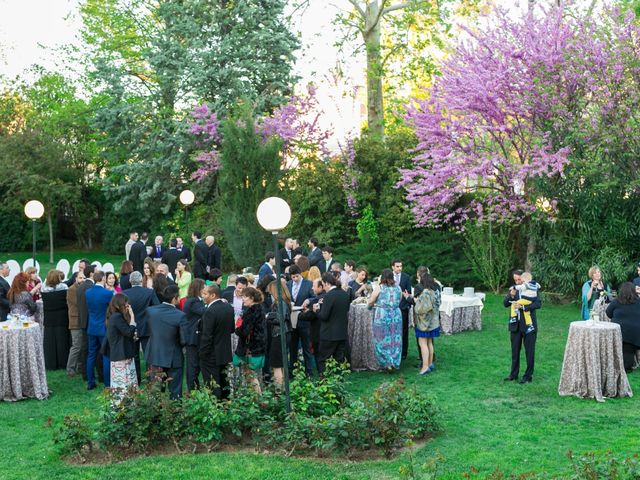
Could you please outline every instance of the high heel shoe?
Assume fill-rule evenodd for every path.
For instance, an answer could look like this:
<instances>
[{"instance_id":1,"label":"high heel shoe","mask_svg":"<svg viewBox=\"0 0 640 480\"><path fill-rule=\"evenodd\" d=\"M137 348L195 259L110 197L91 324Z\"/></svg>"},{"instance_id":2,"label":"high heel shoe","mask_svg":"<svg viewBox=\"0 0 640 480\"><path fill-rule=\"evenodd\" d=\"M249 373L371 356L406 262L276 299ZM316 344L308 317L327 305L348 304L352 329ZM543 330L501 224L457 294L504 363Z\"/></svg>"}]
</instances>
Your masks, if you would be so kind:
<instances>
[{"instance_id":1,"label":"high heel shoe","mask_svg":"<svg viewBox=\"0 0 640 480\"><path fill-rule=\"evenodd\" d=\"M425 369L427 370L421 371L417 374L422 376L427 374L431 372L430 368Z\"/></svg>"}]
</instances>

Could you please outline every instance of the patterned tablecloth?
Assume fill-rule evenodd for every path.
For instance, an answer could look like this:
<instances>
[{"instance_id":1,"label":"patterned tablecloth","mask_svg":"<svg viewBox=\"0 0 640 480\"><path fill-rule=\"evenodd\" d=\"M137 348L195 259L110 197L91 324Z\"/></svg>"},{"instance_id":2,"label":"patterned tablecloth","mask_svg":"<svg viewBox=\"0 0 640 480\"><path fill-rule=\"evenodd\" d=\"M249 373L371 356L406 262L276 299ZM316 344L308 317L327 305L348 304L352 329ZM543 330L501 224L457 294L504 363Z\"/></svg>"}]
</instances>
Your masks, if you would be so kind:
<instances>
[{"instance_id":1,"label":"patterned tablecloth","mask_svg":"<svg viewBox=\"0 0 640 480\"><path fill-rule=\"evenodd\" d=\"M467 306L454 308L450 316L441 309L440 312L440 318L441 332L449 335L451 334L469 330L482 330L481 306Z\"/></svg>"},{"instance_id":2,"label":"patterned tablecloth","mask_svg":"<svg viewBox=\"0 0 640 480\"><path fill-rule=\"evenodd\" d=\"M571 322L566 347L558 392L562 397L571 395L583 398L594 398L598 401L604 401L604 397L629 397L633 396L624 368L622 349L622 336L619 324L605 322L577 321Z\"/></svg>"},{"instance_id":3,"label":"patterned tablecloth","mask_svg":"<svg viewBox=\"0 0 640 480\"><path fill-rule=\"evenodd\" d=\"M349 316L348 331L350 350L350 364L352 370L361 371L367 370L376 371L380 368L375 356L374 350L372 326L373 310L369 310L365 304L352 304L349 311Z\"/></svg>"},{"instance_id":4,"label":"patterned tablecloth","mask_svg":"<svg viewBox=\"0 0 640 480\"><path fill-rule=\"evenodd\" d=\"M470 307L477 307L482 311L484 294L477 294L471 297L466 297L462 295L454 295L442 294L441 297L440 312L450 316L451 316L455 309Z\"/></svg>"},{"instance_id":5,"label":"patterned tablecloth","mask_svg":"<svg viewBox=\"0 0 640 480\"><path fill-rule=\"evenodd\" d=\"M0 400L13 401L29 398L45 399L49 396L45 370L42 335L41 326L37 323L32 323L27 327L20 326L16 327L8 327L7 323L3 321L0 325Z\"/></svg>"}]
</instances>

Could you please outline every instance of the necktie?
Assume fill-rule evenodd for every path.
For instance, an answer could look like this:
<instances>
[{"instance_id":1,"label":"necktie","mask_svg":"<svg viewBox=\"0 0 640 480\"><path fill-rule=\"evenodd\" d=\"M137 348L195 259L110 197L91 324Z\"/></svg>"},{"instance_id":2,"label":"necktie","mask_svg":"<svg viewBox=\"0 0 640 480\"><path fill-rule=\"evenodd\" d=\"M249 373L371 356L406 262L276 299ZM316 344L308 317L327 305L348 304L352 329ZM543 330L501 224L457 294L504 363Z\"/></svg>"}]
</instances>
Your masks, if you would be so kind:
<instances>
[{"instance_id":1,"label":"necktie","mask_svg":"<svg viewBox=\"0 0 640 480\"><path fill-rule=\"evenodd\" d=\"M398 286L399 286L400 282L400 276L399 274L395 274L394 277L395 277L394 281L395 279L395 285Z\"/></svg>"},{"instance_id":2,"label":"necktie","mask_svg":"<svg viewBox=\"0 0 640 480\"><path fill-rule=\"evenodd\" d=\"M295 282L293 283L292 294L293 299L294 303L296 301L299 289L299 284Z\"/></svg>"},{"instance_id":3,"label":"necktie","mask_svg":"<svg viewBox=\"0 0 640 480\"><path fill-rule=\"evenodd\" d=\"M160 256L160 246L157 246L157 256Z\"/></svg>"}]
</instances>

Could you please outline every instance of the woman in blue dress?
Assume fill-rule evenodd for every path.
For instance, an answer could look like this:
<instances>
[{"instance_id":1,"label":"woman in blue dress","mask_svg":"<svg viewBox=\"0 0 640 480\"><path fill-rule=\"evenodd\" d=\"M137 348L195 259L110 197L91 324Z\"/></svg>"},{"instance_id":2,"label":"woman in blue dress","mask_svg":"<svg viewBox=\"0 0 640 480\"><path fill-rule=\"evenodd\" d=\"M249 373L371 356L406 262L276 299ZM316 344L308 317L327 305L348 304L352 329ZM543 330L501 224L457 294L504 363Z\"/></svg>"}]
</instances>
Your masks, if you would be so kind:
<instances>
[{"instance_id":1,"label":"woman in blue dress","mask_svg":"<svg viewBox=\"0 0 640 480\"><path fill-rule=\"evenodd\" d=\"M380 278L380 287L373 292L369 301L369 306L374 308L372 324L375 356L382 369L391 371L400 367L402 348L402 316L399 308L401 297L401 290L395 283L393 273L390 269L384 269Z\"/></svg>"}]
</instances>

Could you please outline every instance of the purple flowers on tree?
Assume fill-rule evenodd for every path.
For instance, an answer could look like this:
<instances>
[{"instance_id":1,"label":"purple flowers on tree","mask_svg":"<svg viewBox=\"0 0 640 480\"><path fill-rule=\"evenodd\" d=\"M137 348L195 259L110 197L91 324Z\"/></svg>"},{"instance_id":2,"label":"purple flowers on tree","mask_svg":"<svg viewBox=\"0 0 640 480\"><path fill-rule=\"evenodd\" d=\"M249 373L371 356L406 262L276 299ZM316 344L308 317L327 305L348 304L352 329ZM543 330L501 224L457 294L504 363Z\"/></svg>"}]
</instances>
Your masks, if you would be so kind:
<instances>
[{"instance_id":1,"label":"purple flowers on tree","mask_svg":"<svg viewBox=\"0 0 640 480\"><path fill-rule=\"evenodd\" d=\"M469 219L503 222L519 222L529 218L540 204L538 185L562 176L574 158L575 145L580 145L581 153L604 149L611 141L611 120L620 132L628 131L637 120L640 71L637 45L640 35L632 15L623 18L618 12L610 12L596 23L579 15L564 17L561 9L552 9L540 19L530 15L521 20L513 20L503 12L497 13L491 26L480 31L465 30L467 37L444 63L425 100L416 101L409 109L407 120L414 128L419 140L414 168L403 170L399 186L405 188L417 223L422 226L451 226L462 230ZM544 205L555 206L555 199Z\"/></svg>"}]
</instances>

